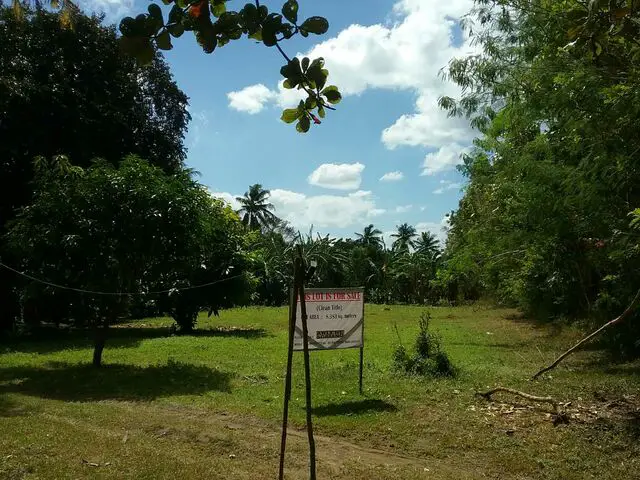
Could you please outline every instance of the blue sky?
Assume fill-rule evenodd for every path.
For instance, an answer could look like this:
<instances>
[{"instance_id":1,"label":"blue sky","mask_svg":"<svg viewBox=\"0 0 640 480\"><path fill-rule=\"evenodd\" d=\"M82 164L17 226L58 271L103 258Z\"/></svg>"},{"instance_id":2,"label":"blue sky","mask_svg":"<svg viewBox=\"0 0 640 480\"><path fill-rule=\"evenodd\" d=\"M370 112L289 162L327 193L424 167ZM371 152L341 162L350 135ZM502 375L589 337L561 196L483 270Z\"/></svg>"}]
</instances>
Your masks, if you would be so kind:
<instances>
[{"instance_id":1,"label":"blue sky","mask_svg":"<svg viewBox=\"0 0 640 480\"><path fill-rule=\"evenodd\" d=\"M329 19L331 27L327 35L293 39L282 46L291 55L323 56L330 72L329 83L338 85L344 96L336 112L329 112L326 119L304 136L279 120L282 107L297 105L295 94L279 87L282 58L277 51L245 39L232 43L210 55L203 53L189 33L174 42L174 49L165 54L179 87L189 96L192 121L186 141L189 150L187 164L202 173L200 180L218 195L229 200L243 193L251 183L260 183L270 190L278 214L303 231L314 225L316 231L349 237L371 222L387 234L403 221L442 235L443 216L457 206L463 179L454 169L461 153L469 146L474 134L465 120L448 118L436 105L439 95L459 95L457 88L439 78L438 72L453 57L471 53L473 49L458 27L458 19L472 7L472 0L385 0L355 1L333 0L300 0L300 18L319 14ZM145 11L147 2L127 0L88 0L87 8L106 12L108 21L118 21L121 16ZM274 9L284 0L262 2ZM231 0L228 8L240 7L245 3Z\"/></svg>"}]
</instances>

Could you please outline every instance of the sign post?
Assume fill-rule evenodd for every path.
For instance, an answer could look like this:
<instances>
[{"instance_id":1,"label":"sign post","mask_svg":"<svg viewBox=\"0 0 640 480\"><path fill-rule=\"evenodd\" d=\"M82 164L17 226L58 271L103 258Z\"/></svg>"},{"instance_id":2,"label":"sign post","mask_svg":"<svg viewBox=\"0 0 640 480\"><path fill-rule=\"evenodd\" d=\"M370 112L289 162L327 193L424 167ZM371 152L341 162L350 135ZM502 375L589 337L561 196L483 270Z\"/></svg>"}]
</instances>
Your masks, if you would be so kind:
<instances>
[{"instance_id":1,"label":"sign post","mask_svg":"<svg viewBox=\"0 0 640 480\"><path fill-rule=\"evenodd\" d=\"M289 404L291 393L292 359L293 351L303 351L304 355L307 428L310 451L310 480L316 480L316 462L311 413L311 384L309 354L309 350L328 350L350 348L359 348L359 393L363 393L363 374L364 288L304 288L305 268L301 253L294 263L294 279L289 314L289 337L284 399L284 406L280 458L279 479L283 479Z\"/></svg>"},{"instance_id":2,"label":"sign post","mask_svg":"<svg viewBox=\"0 0 640 480\"><path fill-rule=\"evenodd\" d=\"M350 348L359 348L360 352L359 365L359 391L362 395L363 359L363 353L364 343L363 339L364 325L364 288L312 288L305 290L304 300L305 299L308 327L308 350L328 350ZM303 350L303 346L302 315L299 299L296 305L296 321L293 346L296 351Z\"/></svg>"}]
</instances>

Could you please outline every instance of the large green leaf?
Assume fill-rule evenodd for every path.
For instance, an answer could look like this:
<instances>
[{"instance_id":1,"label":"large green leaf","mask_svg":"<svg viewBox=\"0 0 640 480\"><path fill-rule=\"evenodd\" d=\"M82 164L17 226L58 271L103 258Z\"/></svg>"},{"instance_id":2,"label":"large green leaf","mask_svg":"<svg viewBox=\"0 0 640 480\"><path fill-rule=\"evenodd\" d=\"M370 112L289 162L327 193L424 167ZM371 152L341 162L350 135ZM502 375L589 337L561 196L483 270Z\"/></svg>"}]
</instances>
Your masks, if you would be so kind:
<instances>
[{"instance_id":1,"label":"large green leaf","mask_svg":"<svg viewBox=\"0 0 640 480\"><path fill-rule=\"evenodd\" d=\"M183 19L184 15L183 9L176 5L174 5L170 11L169 13L168 20L169 23L175 23L179 22Z\"/></svg>"},{"instance_id":2,"label":"large green leaf","mask_svg":"<svg viewBox=\"0 0 640 480\"><path fill-rule=\"evenodd\" d=\"M282 13L286 19L294 24L297 22L298 15L298 4L297 0L289 0L282 6Z\"/></svg>"},{"instance_id":3,"label":"large green leaf","mask_svg":"<svg viewBox=\"0 0 640 480\"><path fill-rule=\"evenodd\" d=\"M320 35L325 33L328 31L329 25L328 21L323 17L318 16L314 16L305 20L300 27L303 30L309 33Z\"/></svg>"},{"instance_id":4,"label":"large green leaf","mask_svg":"<svg viewBox=\"0 0 640 480\"><path fill-rule=\"evenodd\" d=\"M149 13L153 18L162 20L163 17L161 8L156 4L150 4L148 7L148 11Z\"/></svg>"},{"instance_id":5,"label":"large green leaf","mask_svg":"<svg viewBox=\"0 0 640 480\"><path fill-rule=\"evenodd\" d=\"M176 23L176 24L168 26L167 29L172 36L176 38L180 37L184 32L185 31L184 26L180 23Z\"/></svg>"},{"instance_id":6,"label":"large green leaf","mask_svg":"<svg viewBox=\"0 0 640 480\"><path fill-rule=\"evenodd\" d=\"M328 76L328 70L321 68L322 62L316 62L314 61L307 71L306 75L313 83L312 88L322 89L326 83Z\"/></svg>"},{"instance_id":7,"label":"large green leaf","mask_svg":"<svg viewBox=\"0 0 640 480\"><path fill-rule=\"evenodd\" d=\"M294 108L295 109L285 109L282 113L281 120L285 122L286 123L292 123L300 117L300 113L298 109Z\"/></svg>"},{"instance_id":8,"label":"large green leaf","mask_svg":"<svg viewBox=\"0 0 640 480\"><path fill-rule=\"evenodd\" d=\"M310 127L310 120L309 118L306 114L301 117L296 125L296 130L301 133L305 133L309 131Z\"/></svg>"},{"instance_id":9,"label":"large green leaf","mask_svg":"<svg viewBox=\"0 0 640 480\"><path fill-rule=\"evenodd\" d=\"M342 98L337 86L331 85L325 88L320 92L324 95L330 103L335 104L339 103Z\"/></svg>"},{"instance_id":10,"label":"large green leaf","mask_svg":"<svg viewBox=\"0 0 640 480\"><path fill-rule=\"evenodd\" d=\"M134 18L130 17L126 17L121 20L119 25L119 29L123 36L134 36L137 32L137 24Z\"/></svg>"},{"instance_id":11,"label":"large green leaf","mask_svg":"<svg viewBox=\"0 0 640 480\"><path fill-rule=\"evenodd\" d=\"M282 16L278 14L270 13L267 17L263 24L262 31L262 38L265 45L270 47L275 45L277 42L277 35L280 31L282 27Z\"/></svg>"},{"instance_id":12,"label":"large green leaf","mask_svg":"<svg viewBox=\"0 0 640 480\"><path fill-rule=\"evenodd\" d=\"M222 14L226 12L226 5L225 0L219 1L221 0L212 0L211 5L211 10L212 14L216 17L220 17Z\"/></svg>"},{"instance_id":13,"label":"large green leaf","mask_svg":"<svg viewBox=\"0 0 640 480\"><path fill-rule=\"evenodd\" d=\"M171 40L170 36L169 31L165 29L163 32L156 37L156 43L157 47L161 50L171 50L172 48Z\"/></svg>"},{"instance_id":14,"label":"large green leaf","mask_svg":"<svg viewBox=\"0 0 640 480\"><path fill-rule=\"evenodd\" d=\"M148 65L153 61L154 55L154 50L150 38L135 36L132 37L128 36L124 36L119 39L122 50L133 56L140 65Z\"/></svg>"},{"instance_id":15,"label":"large green leaf","mask_svg":"<svg viewBox=\"0 0 640 480\"><path fill-rule=\"evenodd\" d=\"M196 38L198 43L203 49L207 53L212 53L215 49L217 45L217 39L212 27L204 28L200 30L196 31Z\"/></svg>"}]
</instances>

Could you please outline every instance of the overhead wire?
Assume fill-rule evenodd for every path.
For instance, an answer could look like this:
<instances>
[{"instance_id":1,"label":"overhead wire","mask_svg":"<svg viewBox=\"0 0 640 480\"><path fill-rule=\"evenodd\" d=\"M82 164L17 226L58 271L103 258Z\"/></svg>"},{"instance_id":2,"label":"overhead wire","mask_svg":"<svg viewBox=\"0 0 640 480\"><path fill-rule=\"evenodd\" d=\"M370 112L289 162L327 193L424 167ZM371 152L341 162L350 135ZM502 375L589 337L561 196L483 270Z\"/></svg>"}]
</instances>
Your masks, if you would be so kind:
<instances>
[{"instance_id":1,"label":"overhead wire","mask_svg":"<svg viewBox=\"0 0 640 480\"><path fill-rule=\"evenodd\" d=\"M1 262L0 266L10 271L35 282L56 288L85 294L109 296L124 296L147 295L153 295L177 292L202 288L232 280L244 276L244 274L240 274L206 283L184 287L174 287L169 289L143 292L114 292L91 290L57 284L20 271Z\"/></svg>"}]
</instances>

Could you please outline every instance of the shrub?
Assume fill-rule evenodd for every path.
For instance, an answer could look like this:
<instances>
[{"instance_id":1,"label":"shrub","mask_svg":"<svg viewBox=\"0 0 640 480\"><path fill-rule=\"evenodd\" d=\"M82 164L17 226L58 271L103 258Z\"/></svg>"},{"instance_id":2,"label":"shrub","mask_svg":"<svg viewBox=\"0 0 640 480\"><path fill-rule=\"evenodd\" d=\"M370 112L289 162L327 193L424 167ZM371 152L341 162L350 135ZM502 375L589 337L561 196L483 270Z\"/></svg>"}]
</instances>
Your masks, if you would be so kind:
<instances>
[{"instance_id":1,"label":"shrub","mask_svg":"<svg viewBox=\"0 0 640 480\"><path fill-rule=\"evenodd\" d=\"M456 370L442 346L441 338L436 334L429 331L429 325L431 317L427 311L421 314L419 322L419 330L415 344L415 351L412 356L403 345L399 345L395 350L393 354L393 369L404 372L409 374L436 377L452 377L456 375Z\"/></svg>"}]
</instances>

